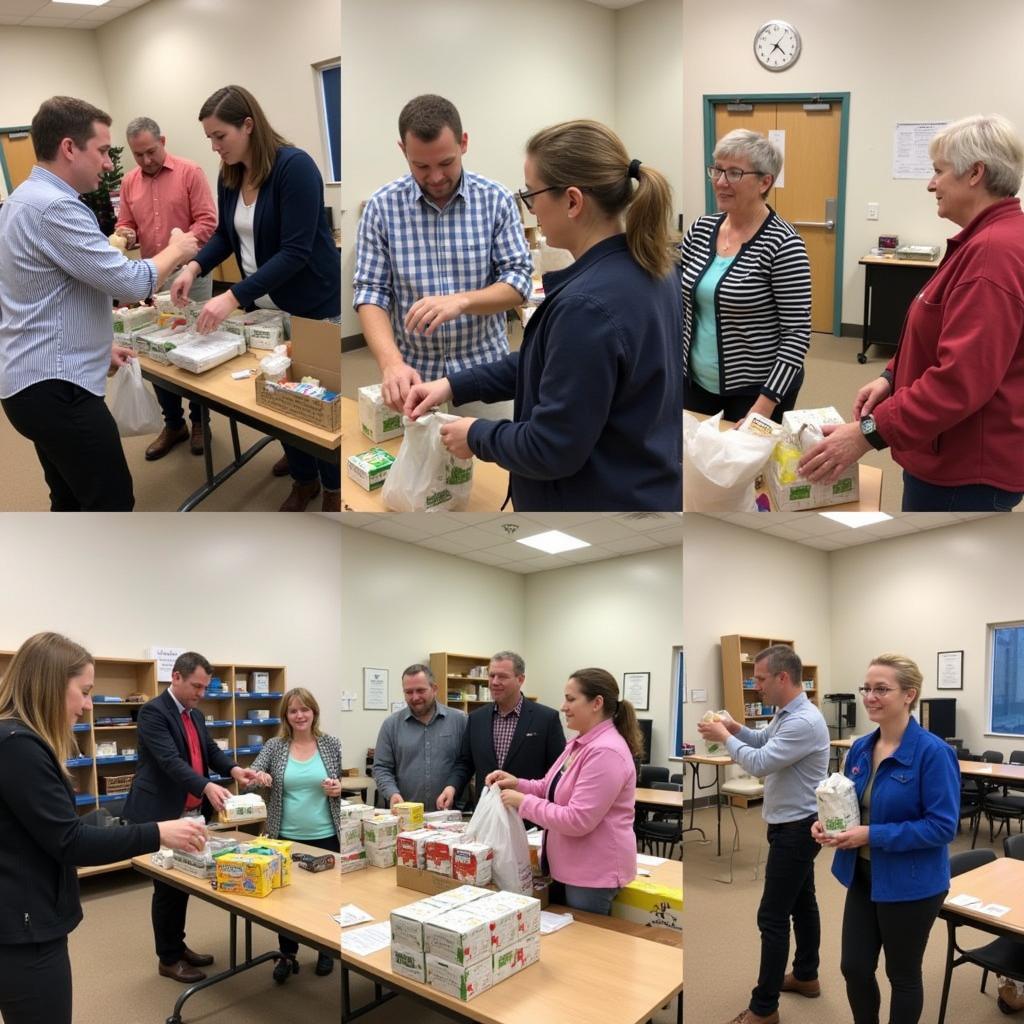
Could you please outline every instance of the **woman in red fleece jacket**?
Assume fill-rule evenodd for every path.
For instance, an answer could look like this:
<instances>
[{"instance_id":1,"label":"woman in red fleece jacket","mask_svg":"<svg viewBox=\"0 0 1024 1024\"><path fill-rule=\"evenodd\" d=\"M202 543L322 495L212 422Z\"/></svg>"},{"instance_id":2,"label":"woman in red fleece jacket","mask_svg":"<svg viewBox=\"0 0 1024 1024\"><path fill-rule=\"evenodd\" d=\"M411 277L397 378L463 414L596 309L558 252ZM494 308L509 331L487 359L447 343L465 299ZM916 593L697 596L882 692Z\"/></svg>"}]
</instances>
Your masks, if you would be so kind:
<instances>
[{"instance_id":1,"label":"woman in red fleece jacket","mask_svg":"<svg viewBox=\"0 0 1024 1024\"><path fill-rule=\"evenodd\" d=\"M1024 145L1010 122L997 115L975 115L949 125L934 137L929 148L935 172L927 187L937 198L937 213L964 229L950 240L939 268L915 299L907 315L896 354L882 375L861 388L854 402L854 422L826 430L827 439L804 455L799 468L810 481L831 483L867 451L888 447L904 472L903 511L1009 511L1024 495L1024 213L1016 196L1024 173Z\"/></svg>"}]
</instances>

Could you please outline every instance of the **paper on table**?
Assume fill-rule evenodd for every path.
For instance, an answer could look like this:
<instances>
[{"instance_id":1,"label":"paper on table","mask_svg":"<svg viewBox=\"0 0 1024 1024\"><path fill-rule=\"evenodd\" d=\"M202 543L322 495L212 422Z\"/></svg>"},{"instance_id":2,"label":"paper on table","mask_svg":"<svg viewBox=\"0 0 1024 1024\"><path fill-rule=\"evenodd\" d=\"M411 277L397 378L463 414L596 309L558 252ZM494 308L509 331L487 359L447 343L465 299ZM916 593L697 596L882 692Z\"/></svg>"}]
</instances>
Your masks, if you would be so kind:
<instances>
[{"instance_id":1,"label":"paper on table","mask_svg":"<svg viewBox=\"0 0 1024 1024\"><path fill-rule=\"evenodd\" d=\"M344 927L373 920L372 916L368 914L360 908L353 904L349 904L341 907L339 915L333 915L334 919Z\"/></svg>"},{"instance_id":2,"label":"paper on table","mask_svg":"<svg viewBox=\"0 0 1024 1024\"><path fill-rule=\"evenodd\" d=\"M965 893L958 896L947 900L946 902L951 905L963 907L981 907L982 901L978 898Z\"/></svg>"},{"instance_id":3,"label":"paper on table","mask_svg":"<svg viewBox=\"0 0 1024 1024\"><path fill-rule=\"evenodd\" d=\"M341 943L342 948L359 955L365 956L386 948L391 944L390 923L384 922L363 927L353 931L342 933Z\"/></svg>"},{"instance_id":4,"label":"paper on table","mask_svg":"<svg viewBox=\"0 0 1024 1024\"><path fill-rule=\"evenodd\" d=\"M977 912L988 916L1001 917L1010 911L1010 907L993 903L977 908Z\"/></svg>"},{"instance_id":5,"label":"paper on table","mask_svg":"<svg viewBox=\"0 0 1024 1024\"><path fill-rule=\"evenodd\" d=\"M650 877L651 873L650 871L643 868L638 867L637 872L638 877Z\"/></svg>"},{"instance_id":6,"label":"paper on table","mask_svg":"<svg viewBox=\"0 0 1024 1024\"><path fill-rule=\"evenodd\" d=\"M637 861L638 865L651 866L658 866L667 862L667 858L663 858L640 854L637 854Z\"/></svg>"},{"instance_id":7,"label":"paper on table","mask_svg":"<svg viewBox=\"0 0 1024 1024\"><path fill-rule=\"evenodd\" d=\"M548 934L561 929L574 922L573 914L557 914L541 910L540 934Z\"/></svg>"}]
</instances>

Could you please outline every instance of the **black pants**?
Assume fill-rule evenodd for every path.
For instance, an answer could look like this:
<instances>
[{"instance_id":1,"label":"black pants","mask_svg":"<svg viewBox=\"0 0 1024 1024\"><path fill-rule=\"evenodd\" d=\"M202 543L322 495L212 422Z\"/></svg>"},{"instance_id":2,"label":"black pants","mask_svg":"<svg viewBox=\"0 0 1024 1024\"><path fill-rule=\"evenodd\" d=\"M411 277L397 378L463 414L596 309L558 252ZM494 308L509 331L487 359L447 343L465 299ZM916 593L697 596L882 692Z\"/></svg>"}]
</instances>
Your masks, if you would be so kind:
<instances>
[{"instance_id":1,"label":"black pants","mask_svg":"<svg viewBox=\"0 0 1024 1024\"><path fill-rule=\"evenodd\" d=\"M929 511L1010 511L1022 500L1021 492L1009 492L987 484L971 484L951 486L934 485L919 479L904 471L903 476L904 487L901 510L906 512Z\"/></svg>"},{"instance_id":2,"label":"black pants","mask_svg":"<svg viewBox=\"0 0 1024 1024\"><path fill-rule=\"evenodd\" d=\"M768 1016L777 1009L789 954L791 920L796 946L792 971L799 980L817 979L819 959L820 919L815 893L814 862L820 848L811 836L810 830L816 814L801 821L767 825L769 850L765 872L765 883L757 918L761 939L760 967L757 986L753 990L749 1007L757 1015Z\"/></svg>"},{"instance_id":3,"label":"black pants","mask_svg":"<svg viewBox=\"0 0 1024 1024\"><path fill-rule=\"evenodd\" d=\"M289 840L324 849L336 853L340 851L340 842L337 835L316 840L297 839L291 836L279 835L280 839ZM293 956L298 952L299 944L289 937L279 934L279 948L282 953ZM296 867L292 870L303 870Z\"/></svg>"},{"instance_id":4,"label":"black pants","mask_svg":"<svg viewBox=\"0 0 1024 1024\"><path fill-rule=\"evenodd\" d=\"M923 1004L922 962L930 931L946 896L945 892L924 899L876 904L871 901L871 874L869 862L858 856L854 878L846 897L842 933L841 969L846 982L847 995L855 1024L879 1024L880 992L876 977L880 949L884 948L886 973L891 986L889 1024L918 1024Z\"/></svg>"},{"instance_id":5,"label":"black pants","mask_svg":"<svg viewBox=\"0 0 1024 1024\"><path fill-rule=\"evenodd\" d=\"M154 889L151 907L151 913L156 952L161 962L167 965L173 965L181 959L185 946L185 927L188 898L188 893L165 883L154 880Z\"/></svg>"},{"instance_id":6,"label":"black pants","mask_svg":"<svg viewBox=\"0 0 1024 1024\"><path fill-rule=\"evenodd\" d=\"M759 392L725 395L721 395L705 390L691 377L687 377L684 384L684 409L709 416L723 410L723 419L737 422L743 419L759 396ZM782 414L795 408L796 400L804 379L804 374L801 370L789 391L776 406L770 418L776 422L781 422Z\"/></svg>"},{"instance_id":7,"label":"black pants","mask_svg":"<svg viewBox=\"0 0 1024 1024\"><path fill-rule=\"evenodd\" d=\"M72 977L67 945L67 936L46 942L17 945L0 945L0 1016L5 1024L72 1024Z\"/></svg>"},{"instance_id":8,"label":"black pants","mask_svg":"<svg viewBox=\"0 0 1024 1024\"><path fill-rule=\"evenodd\" d=\"M183 400L181 396L164 388L154 385L154 390L161 408L166 427L176 430L184 425ZM199 402L189 401L189 417L192 424L197 425L201 422L201 406Z\"/></svg>"},{"instance_id":9,"label":"black pants","mask_svg":"<svg viewBox=\"0 0 1024 1024\"><path fill-rule=\"evenodd\" d=\"M70 382L58 380L48 380L30 386L2 402L2 407L13 427L21 434L33 442L49 488L52 511L132 511L134 504L132 481L115 423L103 399Z\"/></svg>"}]
</instances>

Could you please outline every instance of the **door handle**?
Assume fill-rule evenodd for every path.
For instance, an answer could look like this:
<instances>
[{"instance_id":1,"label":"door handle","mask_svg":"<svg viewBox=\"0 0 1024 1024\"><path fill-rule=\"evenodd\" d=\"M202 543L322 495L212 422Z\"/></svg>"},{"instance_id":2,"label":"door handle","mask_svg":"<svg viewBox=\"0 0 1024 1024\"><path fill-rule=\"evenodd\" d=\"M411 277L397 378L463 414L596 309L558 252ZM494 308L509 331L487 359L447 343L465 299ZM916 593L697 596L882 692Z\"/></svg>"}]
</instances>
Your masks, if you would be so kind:
<instances>
[{"instance_id":1,"label":"door handle","mask_svg":"<svg viewBox=\"0 0 1024 1024\"><path fill-rule=\"evenodd\" d=\"M836 198L830 198L826 200L825 220L820 222L808 221L792 221L791 224L797 227L822 227L829 231L835 230L836 222Z\"/></svg>"}]
</instances>

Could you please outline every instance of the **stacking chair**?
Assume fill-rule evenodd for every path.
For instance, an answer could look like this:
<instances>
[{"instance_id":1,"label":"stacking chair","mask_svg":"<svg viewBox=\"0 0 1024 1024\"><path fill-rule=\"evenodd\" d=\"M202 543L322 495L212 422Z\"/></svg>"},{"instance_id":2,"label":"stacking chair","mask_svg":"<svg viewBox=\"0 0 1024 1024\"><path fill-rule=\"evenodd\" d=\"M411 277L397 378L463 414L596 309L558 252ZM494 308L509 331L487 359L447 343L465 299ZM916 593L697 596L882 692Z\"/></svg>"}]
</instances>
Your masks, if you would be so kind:
<instances>
[{"instance_id":1,"label":"stacking chair","mask_svg":"<svg viewBox=\"0 0 1024 1024\"><path fill-rule=\"evenodd\" d=\"M658 812L660 820L639 820L635 823L634 828L642 849L646 848L652 855L671 858L675 846L682 843L682 808L679 812L671 811ZM660 790L682 792L682 783L655 782L649 787Z\"/></svg>"},{"instance_id":2,"label":"stacking chair","mask_svg":"<svg viewBox=\"0 0 1024 1024\"><path fill-rule=\"evenodd\" d=\"M643 765L640 769L638 783L639 787L644 788L653 788L653 782L669 782L669 769L661 766Z\"/></svg>"},{"instance_id":3,"label":"stacking chair","mask_svg":"<svg viewBox=\"0 0 1024 1024\"><path fill-rule=\"evenodd\" d=\"M1004 856L1011 858L1024 860L1024 835L1019 834L1015 836L1009 836L1004 837L1003 842Z\"/></svg>"},{"instance_id":4,"label":"stacking chair","mask_svg":"<svg viewBox=\"0 0 1024 1024\"><path fill-rule=\"evenodd\" d=\"M749 811L749 800L763 797L764 789L762 780L743 774L721 784L721 793L729 798L736 795L748 799L748 806L745 812ZM718 878L714 880L727 884L732 884L734 880L734 860L736 852L740 849L740 843L738 823L732 801L728 798L728 807L734 830L730 852L729 873L728 878ZM755 861L753 877L755 881L759 876L760 864L764 841L764 834L762 830Z\"/></svg>"},{"instance_id":5,"label":"stacking chair","mask_svg":"<svg viewBox=\"0 0 1024 1024\"><path fill-rule=\"evenodd\" d=\"M960 808L957 828L958 834L961 830L962 821L965 817L969 818L969 826L972 836L972 844L970 848L974 849L984 800L984 790L982 781L976 777L966 776L961 776L960 785Z\"/></svg>"},{"instance_id":6,"label":"stacking chair","mask_svg":"<svg viewBox=\"0 0 1024 1024\"><path fill-rule=\"evenodd\" d=\"M684 784L684 773L675 773L670 776L668 781L675 783Z\"/></svg>"},{"instance_id":7,"label":"stacking chair","mask_svg":"<svg viewBox=\"0 0 1024 1024\"><path fill-rule=\"evenodd\" d=\"M957 942L956 929L964 925L962 917L954 921L942 909L939 916L945 919L947 927L947 954L940 1009L937 1024L944 1024L952 973L953 969L965 963L975 964L983 969L980 991L984 993L989 971L1020 981L1024 981L1024 943L1003 936L983 946L964 950ZM983 865L996 859L995 851L988 849L966 851L952 855L950 859L951 875L955 876Z\"/></svg>"}]
</instances>

